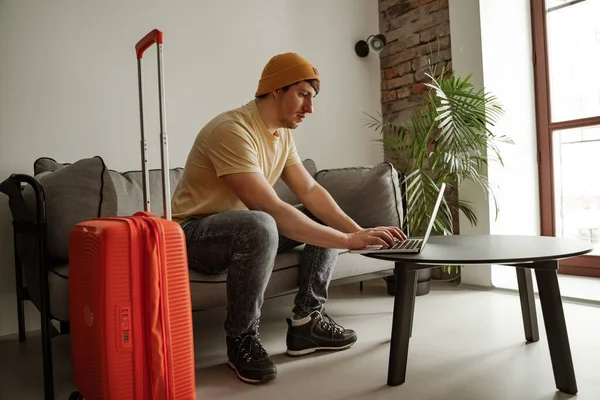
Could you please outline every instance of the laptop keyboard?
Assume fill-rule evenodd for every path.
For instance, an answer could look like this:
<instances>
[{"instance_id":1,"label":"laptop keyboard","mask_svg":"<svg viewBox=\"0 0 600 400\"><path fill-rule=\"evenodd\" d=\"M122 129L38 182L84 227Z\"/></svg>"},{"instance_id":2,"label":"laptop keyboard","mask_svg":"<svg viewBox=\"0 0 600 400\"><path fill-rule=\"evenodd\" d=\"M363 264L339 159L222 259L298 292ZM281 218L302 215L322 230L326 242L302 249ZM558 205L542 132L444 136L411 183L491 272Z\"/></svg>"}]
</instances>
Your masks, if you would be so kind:
<instances>
[{"instance_id":1,"label":"laptop keyboard","mask_svg":"<svg viewBox=\"0 0 600 400\"><path fill-rule=\"evenodd\" d=\"M418 246L422 240L423 239L408 239L404 241L398 241L389 249L412 249Z\"/></svg>"}]
</instances>

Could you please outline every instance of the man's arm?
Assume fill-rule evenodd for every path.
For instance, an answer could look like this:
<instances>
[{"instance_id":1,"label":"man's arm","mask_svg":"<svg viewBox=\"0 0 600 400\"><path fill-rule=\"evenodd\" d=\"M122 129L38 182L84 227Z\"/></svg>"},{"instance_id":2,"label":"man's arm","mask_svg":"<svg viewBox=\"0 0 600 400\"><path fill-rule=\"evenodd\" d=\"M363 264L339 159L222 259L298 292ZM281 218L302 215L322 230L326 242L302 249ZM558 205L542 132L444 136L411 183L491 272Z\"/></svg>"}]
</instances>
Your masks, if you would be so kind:
<instances>
[{"instance_id":1,"label":"man's arm","mask_svg":"<svg viewBox=\"0 0 600 400\"><path fill-rule=\"evenodd\" d=\"M296 241L322 247L345 249L359 249L369 245L378 245L385 246L393 244L393 236L384 229L367 229L351 234L342 232L333 228L316 223L294 207L282 201L277 195L274 190L261 173L251 173L239 173L224 175L222 177L232 189L241 201L251 210L263 211L269 214L275 219L280 233L285 236Z\"/></svg>"},{"instance_id":2,"label":"man's arm","mask_svg":"<svg viewBox=\"0 0 600 400\"><path fill-rule=\"evenodd\" d=\"M297 163L285 168L282 175L282 179L291 190L306 207L310 211L325 224L343 232L350 233L359 231L363 229L342 210L332 197L308 172L302 163ZM389 229L394 237L403 240L407 239L405 235L398 227L386 227L385 229Z\"/></svg>"},{"instance_id":3,"label":"man's arm","mask_svg":"<svg viewBox=\"0 0 600 400\"><path fill-rule=\"evenodd\" d=\"M310 212L326 224L342 232L349 233L360 231L362 228L343 211L328 192L318 183L314 179L308 172L302 164L298 163L285 168L282 175L282 179L286 184Z\"/></svg>"}]
</instances>

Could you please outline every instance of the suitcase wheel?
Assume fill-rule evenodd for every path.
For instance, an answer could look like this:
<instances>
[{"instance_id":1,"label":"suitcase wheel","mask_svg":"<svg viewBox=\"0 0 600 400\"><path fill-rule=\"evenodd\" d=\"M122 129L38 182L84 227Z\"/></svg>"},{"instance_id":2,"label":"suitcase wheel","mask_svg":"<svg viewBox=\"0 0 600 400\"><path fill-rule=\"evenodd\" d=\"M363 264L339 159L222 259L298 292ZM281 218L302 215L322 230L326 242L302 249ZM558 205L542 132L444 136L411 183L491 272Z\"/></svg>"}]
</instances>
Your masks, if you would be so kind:
<instances>
[{"instance_id":1,"label":"suitcase wheel","mask_svg":"<svg viewBox=\"0 0 600 400\"><path fill-rule=\"evenodd\" d=\"M84 400L84 397L82 396L80 392L76 391L70 395L69 400Z\"/></svg>"}]
</instances>

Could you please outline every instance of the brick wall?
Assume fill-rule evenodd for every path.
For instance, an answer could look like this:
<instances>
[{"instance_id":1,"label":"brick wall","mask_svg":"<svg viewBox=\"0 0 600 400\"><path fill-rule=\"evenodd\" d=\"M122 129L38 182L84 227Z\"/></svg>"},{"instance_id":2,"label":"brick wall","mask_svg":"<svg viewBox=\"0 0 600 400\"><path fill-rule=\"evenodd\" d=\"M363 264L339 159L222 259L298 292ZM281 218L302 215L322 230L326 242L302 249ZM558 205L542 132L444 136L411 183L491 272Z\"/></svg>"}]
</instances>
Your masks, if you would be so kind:
<instances>
[{"instance_id":1,"label":"brick wall","mask_svg":"<svg viewBox=\"0 0 600 400\"><path fill-rule=\"evenodd\" d=\"M386 36L387 44L379 55L381 64L381 93L382 109L384 120L389 121L405 120L411 108L421 103L427 89L423 83L428 79L425 73L430 71L427 63L429 59L440 71L442 63L448 65L451 59L450 38L450 30L448 0L379 0L380 22L380 32Z\"/></svg>"},{"instance_id":2,"label":"brick wall","mask_svg":"<svg viewBox=\"0 0 600 400\"><path fill-rule=\"evenodd\" d=\"M421 104L428 89L424 84L429 78L425 75L430 72L429 61L439 74L443 66L451 70L451 48L448 0L379 0L380 32L387 38L387 44L379 55L381 67L381 96L383 120L389 122L408 122L413 108ZM458 204L458 193L453 189L449 189L446 194L446 200L454 204ZM454 234L459 234L459 220L457 211L453 213ZM403 160L386 159L395 165L399 170L403 170ZM433 277L444 275L441 269L432 270Z\"/></svg>"}]
</instances>

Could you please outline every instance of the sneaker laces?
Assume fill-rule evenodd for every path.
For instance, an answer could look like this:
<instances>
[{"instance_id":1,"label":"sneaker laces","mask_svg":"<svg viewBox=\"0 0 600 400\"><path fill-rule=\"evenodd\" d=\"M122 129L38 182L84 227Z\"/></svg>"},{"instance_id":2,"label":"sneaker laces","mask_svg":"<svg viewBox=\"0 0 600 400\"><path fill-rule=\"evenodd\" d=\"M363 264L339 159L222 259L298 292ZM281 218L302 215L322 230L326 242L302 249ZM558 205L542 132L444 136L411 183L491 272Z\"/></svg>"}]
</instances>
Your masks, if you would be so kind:
<instances>
[{"instance_id":1,"label":"sneaker laces","mask_svg":"<svg viewBox=\"0 0 600 400\"><path fill-rule=\"evenodd\" d=\"M335 334L337 333L341 335L345 332L345 330L342 326L338 324L329 316L324 312L322 312L321 315L320 325L322 329L331 333L331 338L334 338Z\"/></svg>"},{"instance_id":2,"label":"sneaker laces","mask_svg":"<svg viewBox=\"0 0 600 400\"><path fill-rule=\"evenodd\" d=\"M235 340L238 345L238 353L248 364L253 360L260 360L265 358L268 354L264 348L257 334L250 333L240 337Z\"/></svg>"}]
</instances>

